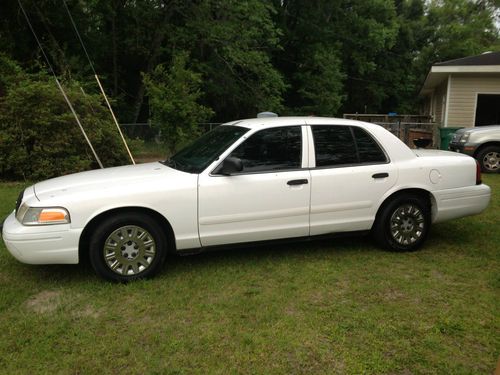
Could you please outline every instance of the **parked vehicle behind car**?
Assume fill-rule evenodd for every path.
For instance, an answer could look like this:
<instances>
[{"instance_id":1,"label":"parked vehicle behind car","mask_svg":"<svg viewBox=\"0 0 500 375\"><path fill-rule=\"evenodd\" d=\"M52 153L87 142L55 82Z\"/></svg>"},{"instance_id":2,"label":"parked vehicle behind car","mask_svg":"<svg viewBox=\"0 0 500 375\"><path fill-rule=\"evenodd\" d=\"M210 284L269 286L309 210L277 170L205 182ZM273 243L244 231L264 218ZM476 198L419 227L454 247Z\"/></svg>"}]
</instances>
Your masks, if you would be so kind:
<instances>
[{"instance_id":1,"label":"parked vehicle behind car","mask_svg":"<svg viewBox=\"0 0 500 375\"><path fill-rule=\"evenodd\" d=\"M392 251L412 251L422 246L433 223L480 213L488 206L491 188L481 183L480 171L475 160L468 156L447 151L411 149L389 132L377 125L352 120L312 117L253 118L226 123L207 133L166 161L83 172L37 183L21 192L14 211L6 219L3 229L3 238L11 254L22 262L34 264L75 263L88 256L98 275L110 280L125 281L151 276L160 271L168 252L187 254L221 246L287 239L294 241L344 232L371 232L378 244Z\"/></svg>"},{"instance_id":2,"label":"parked vehicle behind car","mask_svg":"<svg viewBox=\"0 0 500 375\"><path fill-rule=\"evenodd\" d=\"M483 126L472 128L466 128L460 129L454 134L449 146L449 150L463 153L474 157L479 163L483 172L490 173L500 173L500 125L492 125L490 126Z\"/></svg>"}]
</instances>

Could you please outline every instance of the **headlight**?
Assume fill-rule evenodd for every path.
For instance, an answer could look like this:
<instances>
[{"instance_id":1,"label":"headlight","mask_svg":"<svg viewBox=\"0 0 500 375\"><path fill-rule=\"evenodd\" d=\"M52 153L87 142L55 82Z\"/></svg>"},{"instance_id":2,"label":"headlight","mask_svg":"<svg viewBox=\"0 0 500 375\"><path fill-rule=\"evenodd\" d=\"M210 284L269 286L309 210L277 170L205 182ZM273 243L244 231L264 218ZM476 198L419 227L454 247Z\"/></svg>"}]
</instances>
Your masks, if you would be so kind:
<instances>
[{"instance_id":1,"label":"headlight","mask_svg":"<svg viewBox=\"0 0 500 375\"><path fill-rule=\"evenodd\" d=\"M51 207L43 208L33 207L29 207L22 205L19 210L17 217L20 222L24 225L45 225L62 224L66 224L71 222L69 213L66 209L59 207Z\"/></svg>"},{"instance_id":2,"label":"headlight","mask_svg":"<svg viewBox=\"0 0 500 375\"><path fill-rule=\"evenodd\" d=\"M470 133L464 133L460 139L460 143L466 143L468 140L470 136Z\"/></svg>"}]
</instances>

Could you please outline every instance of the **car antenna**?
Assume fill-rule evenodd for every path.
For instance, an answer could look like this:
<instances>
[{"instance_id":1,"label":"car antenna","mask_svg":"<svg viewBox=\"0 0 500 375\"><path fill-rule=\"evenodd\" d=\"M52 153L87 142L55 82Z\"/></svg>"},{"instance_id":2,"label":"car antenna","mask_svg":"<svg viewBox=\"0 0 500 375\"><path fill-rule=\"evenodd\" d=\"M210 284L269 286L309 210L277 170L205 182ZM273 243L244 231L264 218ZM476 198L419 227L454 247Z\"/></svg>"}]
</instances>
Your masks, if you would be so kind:
<instances>
[{"instance_id":1,"label":"car antenna","mask_svg":"<svg viewBox=\"0 0 500 375\"><path fill-rule=\"evenodd\" d=\"M93 154L101 169L104 168L103 165L96 152L82 125L76 112L58 78L48 58L38 37L20 0L18 0L18 3L26 20L33 35L48 66L50 71L54 78L57 86L61 92L81 131Z\"/></svg>"},{"instance_id":2,"label":"car antenna","mask_svg":"<svg viewBox=\"0 0 500 375\"><path fill-rule=\"evenodd\" d=\"M67 5L66 0L63 0L63 3L72 24L74 30L78 38L92 70L94 74L96 80L110 112L114 122L118 130L120 136L123 142L129 156L131 160L134 165L136 164L131 152L126 141L109 101L94 67L86 48L69 9Z\"/></svg>"}]
</instances>

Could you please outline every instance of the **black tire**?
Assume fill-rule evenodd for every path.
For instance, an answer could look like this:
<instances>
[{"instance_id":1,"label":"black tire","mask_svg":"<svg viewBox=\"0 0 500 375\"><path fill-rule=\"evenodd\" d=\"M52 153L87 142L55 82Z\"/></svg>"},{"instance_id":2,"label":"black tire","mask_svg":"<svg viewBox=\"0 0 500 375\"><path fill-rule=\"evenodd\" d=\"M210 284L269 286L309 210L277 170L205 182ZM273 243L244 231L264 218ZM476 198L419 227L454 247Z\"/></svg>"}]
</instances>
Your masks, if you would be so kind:
<instances>
[{"instance_id":1,"label":"black tire","mask_svg":"<svg viewBox=\"0 0 500 375\"><path fill-rule=\"evenodd\" d=\"M403 252L414 251L420 248L425 241L429 233L431 221L430 207L429 203L425 198L418 195L403 193L392 198L383 204L378 213L374 224L372 228L372 235L379 246L391 251Z\"/></svg>"},{"instance_id":2,"label":"black tire","mask_svg":"<svg viewBox=\"0 0 500 375\"><path fill-rule=\"evenodd\" d=\"M129 212L117 214L104 220L91 236L90 245L90 261L97 275L111 281L126 282L139 279L152 277L160 270L166 259L168 241L165 233L161 226L152 218L146 214Z\"/></svg>"},{"instance_id":3,"label":"black tire","mask_svg":"<svg viewBox=\"0 0 500 375\"><path fill-rule=\"evenodd\" d=\"M476 156L481 168L482 172L487 173L500 173L500 146L487 146L480 150Z\"/></svg>"}]
</instances>

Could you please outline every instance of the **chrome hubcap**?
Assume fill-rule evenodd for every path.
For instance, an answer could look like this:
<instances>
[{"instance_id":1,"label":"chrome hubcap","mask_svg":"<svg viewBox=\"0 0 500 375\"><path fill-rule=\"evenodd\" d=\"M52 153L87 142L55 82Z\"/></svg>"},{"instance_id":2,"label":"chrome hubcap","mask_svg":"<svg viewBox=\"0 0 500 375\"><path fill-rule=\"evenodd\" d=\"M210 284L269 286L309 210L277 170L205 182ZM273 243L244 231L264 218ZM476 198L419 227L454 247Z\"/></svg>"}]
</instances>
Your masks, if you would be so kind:
<instances>
[{"instance_id":1,"label":"chrome hubcap","mask_svg":"<svg viewBox=\"0 0 500 375\"><path fill-rule=\"evenodd\" d=\"M390 231L391 235L396 242L402 245L410 245L414 243L422 236L425 225L425 221L423 213L417 206L410 204L406 204L396 209L392 215L390 221Z\"/></svg>"},{"instance_id":2,"label":"chrome hubcap","mask_svg":"<svg viewBox=\"0 0 500 375\"><path fill-rule=\"evenodd\" d=\"M144 271L150 266L156 255L156 245L154 239L148 231L138 226L128 225L117 229L108 236L104 244L103 254L107 265L112 271L120 275L129 276L138 274Z\"/></svg>"},{"instance_id":3,"label":"chrome hubcap","mask_svg":"<svg viewBox=\"0 0 500 375\"><path fill-rule=\"evenodd\" d=\"M485 168L491 171L496 171L499 169L500 165L500 153L496 152L490 152L483 157L483 164Z\"/></svg>"}]
</instances>

